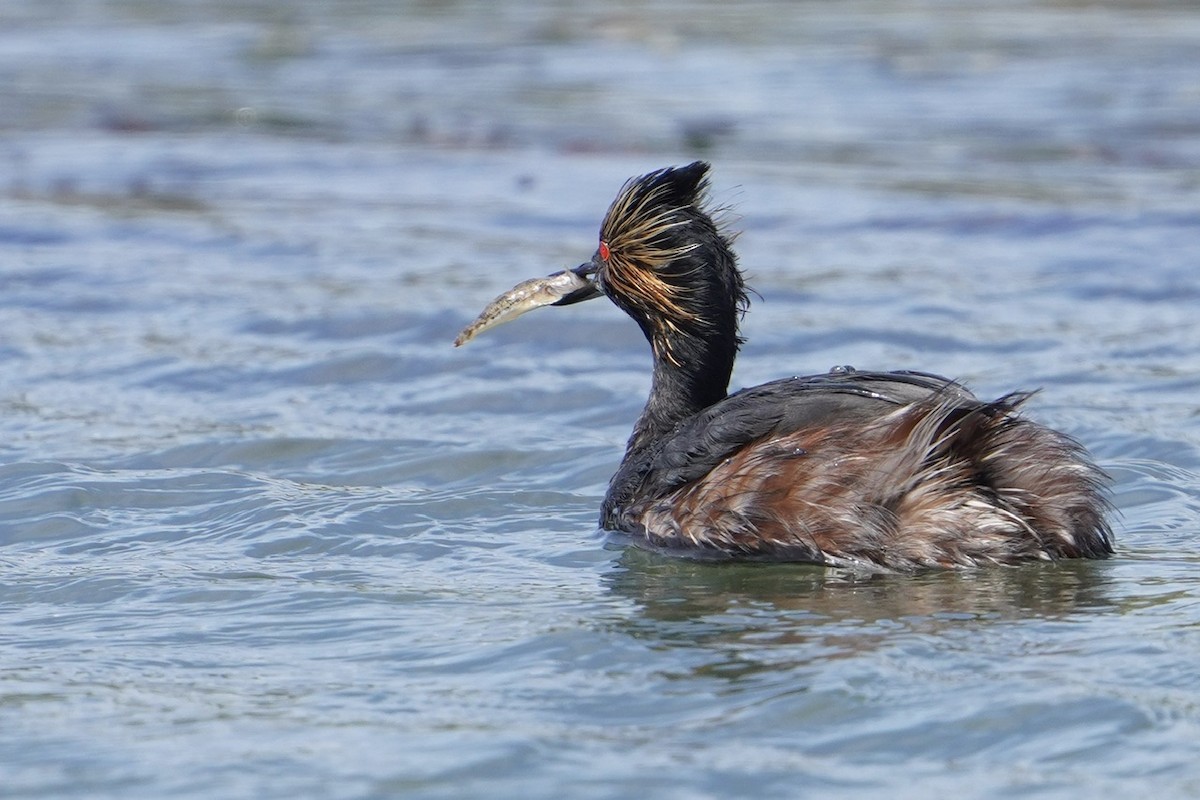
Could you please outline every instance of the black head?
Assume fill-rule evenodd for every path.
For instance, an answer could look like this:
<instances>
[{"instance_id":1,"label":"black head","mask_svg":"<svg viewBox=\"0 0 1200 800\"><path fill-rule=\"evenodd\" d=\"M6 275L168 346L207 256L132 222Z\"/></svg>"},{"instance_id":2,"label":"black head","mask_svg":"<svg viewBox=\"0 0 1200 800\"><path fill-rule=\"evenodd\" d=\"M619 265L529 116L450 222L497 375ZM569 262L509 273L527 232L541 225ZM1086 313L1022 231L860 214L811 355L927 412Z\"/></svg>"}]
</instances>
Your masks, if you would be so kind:
<instances>
[{"instance_id":1,"label":"black head","mask_svg":"<svg viewBox=\"0 0 1200 800\"><path fill-rule=\"evenodd\" d=\"M626 182L609 208L601 225L599 246L590 262L570 270L523 282L494 300L459 336L455 345L462 345L482 331L539 307L569 305L605 294L637 322L652 345L659 367L678 368L687 386L683 392L698 403L723 396L741 339L738 335L738 321L748 305L746 289L731 246L731 237L722 231L706 201L708 164L698 161L685 166L661 169Z\"/></svg>"},{"instance_id":2,"label":"black head","mask_svg":"<svg viewBox=\"0 0 1200 800\"><path fill-rule=\"evenodd\" d=\"M523 282L494 300L456 339L455 345L464 344L481 332L539 307L564 306L606 295L638 323L653 348L655 365L650 397L629 443L635 449L670 429L681 419L724 398L740 343L737 324L748 305L746 288L731 246L731 239L715 221L706 199L708 164L698 161L686 166L662 169L628 181L610 206L601 227L599 247L590 261L570 270Z\"/></svg>"},{"instance_id":3,"label":"black head","mask_svg":"<svg viewBox=\"0 0 1200 800\"><path fill-rule=\"evenodd\" d=\"M700 348L711 355L714 348L731 359L740 343L737 322L748 305L746 290L729 238L718 226L707 203L707 163L698 161L686 166L661 169L627 182L609 208L601 227L599 246L589 268L601 290L640 324L658 357L679 365L696 354L688 351Z\"/></svg>"}]
</instances>

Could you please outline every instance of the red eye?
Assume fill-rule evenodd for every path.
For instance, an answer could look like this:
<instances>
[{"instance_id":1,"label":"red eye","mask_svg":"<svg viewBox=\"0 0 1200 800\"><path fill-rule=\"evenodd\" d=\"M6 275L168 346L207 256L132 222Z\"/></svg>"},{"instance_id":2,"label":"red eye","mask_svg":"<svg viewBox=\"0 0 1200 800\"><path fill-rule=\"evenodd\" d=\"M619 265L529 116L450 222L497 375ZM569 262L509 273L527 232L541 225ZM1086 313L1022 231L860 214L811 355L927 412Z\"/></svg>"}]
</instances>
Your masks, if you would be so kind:
<instances>
[{"instance_id":1,"label":"red eye","mask_svg":"<svg viewBox=\"0 0 1200 800\"><path fill-rule=\"evenodd\" d=\"M608 245L605 241L601 240L599 244L599 254L601 259L607 261L611 255L611 251Z\"/></svg>"}]
</instances>

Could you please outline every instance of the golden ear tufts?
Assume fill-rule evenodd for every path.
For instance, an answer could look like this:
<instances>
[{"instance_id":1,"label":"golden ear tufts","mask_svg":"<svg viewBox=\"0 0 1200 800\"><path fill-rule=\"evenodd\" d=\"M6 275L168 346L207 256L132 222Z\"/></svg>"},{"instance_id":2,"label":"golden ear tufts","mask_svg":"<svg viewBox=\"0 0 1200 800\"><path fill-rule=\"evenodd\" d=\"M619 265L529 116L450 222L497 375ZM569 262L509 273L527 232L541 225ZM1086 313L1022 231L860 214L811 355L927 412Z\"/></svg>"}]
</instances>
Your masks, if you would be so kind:
<instances>
[{"instance_id":1,"label":"golden ear tufts","mask_svg":"<svg viewBox=\"0 0 1200 800\"><path fill-rule=\"evenodd\" d=\"M703 177L708 168L702 161L687 167L661 170L626 183L610 207L601 226L601 238L610 254L606 261L605 280L610 290L631 305L657 318L669 330L677 330L680 323L699 323L703 321L686 304L687 287L664 280L664 270L673 262L698 248L699 243L670 244L672 232L693 222L695 215L705 213L699 208L707 183Z\"/></svg>"}]
</instances>

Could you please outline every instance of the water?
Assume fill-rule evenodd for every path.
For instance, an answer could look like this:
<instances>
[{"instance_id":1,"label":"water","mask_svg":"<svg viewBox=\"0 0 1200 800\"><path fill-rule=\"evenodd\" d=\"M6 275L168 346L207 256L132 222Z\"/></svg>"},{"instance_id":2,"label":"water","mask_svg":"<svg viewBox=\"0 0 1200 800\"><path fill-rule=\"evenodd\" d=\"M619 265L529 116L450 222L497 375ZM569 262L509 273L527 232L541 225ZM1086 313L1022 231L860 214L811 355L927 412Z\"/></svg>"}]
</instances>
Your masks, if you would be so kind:
<instances>
[{"instance_id":1,"label":"water","mask_svg":"<svg viewBox=\"0 0 1200 800\"><path fill-rule=\"evenodd\" d=\"M43 2L11 0L0 7L0 778L4 797L1037 797L1200 796L1200 346L1196 331L1200 242L1200 14L1191 3L917 2L623 4ZM808 567L695 564L613 546L594 529L598 503L647 388L648 352L635 327L605 302L539 312L454 351L452 337L498 291L589 257L601 213L625 177L699 156L713 160L715 200L736 206L741 259L757 292L735 386L842 365L930 370L965 379L984 396L1041 386L1030 413L1082 439L1114 478L1119 554L1112 561L866 579Z\"/></svg>"}]
</instances>

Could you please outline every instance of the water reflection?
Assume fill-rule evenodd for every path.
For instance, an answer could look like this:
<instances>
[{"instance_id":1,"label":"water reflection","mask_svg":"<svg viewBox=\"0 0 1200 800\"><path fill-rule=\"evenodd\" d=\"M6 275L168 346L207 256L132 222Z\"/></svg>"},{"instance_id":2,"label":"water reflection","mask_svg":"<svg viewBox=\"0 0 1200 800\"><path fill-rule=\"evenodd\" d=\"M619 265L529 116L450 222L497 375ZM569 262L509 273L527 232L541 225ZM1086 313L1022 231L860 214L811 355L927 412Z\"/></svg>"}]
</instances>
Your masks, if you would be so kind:
<instances>
[{"instance_id":1,"label":"water reflection","mask_svg":"<svg viewBox=\"0 0 1200 800\"><path fill-rule=\"evenodd\" d=\"M1015 621L1061 620L1083 612L1093 614L1117 607L1106 563L1070 562L966 571L929 572L916 575L876 574L864 575L806 565L783 564L769 565L695 562L675 559L631 547L624 551L604 581L610 591L632 602L639 611L617 623L631 637L666 647L717 648L742 665L728 674L742 676L768 663L772 670L781 666L769 650L787 646L791 666L868 652L900 637L931 636Z\"/></svg>"}]
</instances>

